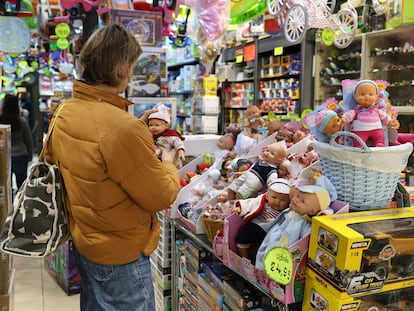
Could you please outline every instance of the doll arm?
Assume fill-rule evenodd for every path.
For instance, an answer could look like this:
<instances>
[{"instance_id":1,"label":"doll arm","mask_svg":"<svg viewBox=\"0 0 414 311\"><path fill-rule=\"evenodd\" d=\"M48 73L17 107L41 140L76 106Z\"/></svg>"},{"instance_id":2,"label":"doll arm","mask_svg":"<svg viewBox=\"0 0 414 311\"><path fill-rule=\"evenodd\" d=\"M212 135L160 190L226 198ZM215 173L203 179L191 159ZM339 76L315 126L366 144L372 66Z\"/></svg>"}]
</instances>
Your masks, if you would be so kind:
<instances>
[{"instance_id":1,"label":"doll arm","mask_svg":"<svg viewBox=\"0 0 414 311\"><path fill-rule=\"evenodd\" d=\"M352 122L355 119L356 115L356 111L354 110L349 110L345 112L341 117L341 118L345 124L348 123Z\"/></svg>"},{"instance_id":2,"label":"doll arm","mask_svg":"<svg viewBox=\"0 0 414 311\"><path fill-rule=\"evenodd\" d=\"M387 127L392 127L396 129L398 129L400 126L399 121L395 119L390 116L389 114L382 110L378 110L379 115L381 120L384 122Z\"/></svg>"},{"instance_id":3,"label":"doll arm","mask_svg":"<svg viewBox=\"0 0 414 311\"><path fill-rule=\"evenodd\" d=\"M183 149L179 149L177 153L179 159L181 160L185 160L185 151Z\"/></svg>"}]
</instances>

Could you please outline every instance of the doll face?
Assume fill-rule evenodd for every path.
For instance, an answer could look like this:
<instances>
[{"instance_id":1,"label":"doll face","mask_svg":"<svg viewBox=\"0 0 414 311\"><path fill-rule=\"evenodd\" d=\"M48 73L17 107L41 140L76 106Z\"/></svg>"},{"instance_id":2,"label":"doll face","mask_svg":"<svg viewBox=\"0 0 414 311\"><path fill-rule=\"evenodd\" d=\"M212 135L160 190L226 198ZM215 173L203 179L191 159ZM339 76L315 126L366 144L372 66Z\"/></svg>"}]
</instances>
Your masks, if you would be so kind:
<instances>
[{"instance_id":1,"label":"doll face","mask_svg":"<svg viewBox=\"0 0 414 311\"><path fill-rule=\"evenodd\" d=\"M149 129L152 135L158 135L162 133L164 131L169 128L169 127L168 123L162 120L158 119L150 119L149 122Z\"/></svg>"},{"instance_id":2,"label":"doll face","mask_svg":"<svg viewBox=\"0 0 414 311\"><path fill-rule=\"evenodd\" d=\"M229 151L233 149L235 143L233 138L231 134L226 134L219 139L217 143L217 147L222 150L229 150Z\"/></svg>"},{"instance_id":3,"label":"doll face","mask_svg":"<svg viewBox=\"0 0 414 311\"><path fill-rule=\"evenodd\" d=\"M365 108L369 107L374 104L377 99L378 96L376 87L372 83L366 82L359 85L358 85L355 91L354 97L355 99L361 107Z\"/></svg>"},{"instance_id":4,"label":"doll face","mask_svg":"<svg viewBox=\"0 0 414 311\"><path fill-rule=\"evenodd\" d=\"M344 126L344 121L338 116L333 116L327 123L325 129L324 127L323 133L327 134L328 135L332 135L336 133L337 132L342 130Z\"/></svg>"},{"instance_id":5,"label":"doll face","mask_svg":"<svg viewBox=\"0 0 414 311\"><path fill-rule=\"evenodd\" d=\"M276 136L276 140L279 141L283 141L283 140L287 142L292 142L293 140L293 135L289 130L285 129L280 129L277 134Z\"/></svg>"},{"instance_id":6,"label":"doll face","mask_svg":"<svg viewBox=\"0 0 414 311\"><path fill-rule=\"evenodd\" d=\"M223 203L227 201L228 199L228 195L227 191L223 191L219 193L217 197L217 202L221 202Z\"/></svg>"},{"instance_id":7,"label":"doll face","mask_svg":"<svg viewBox=\"0 0 414 311\"><path fill-rule=\"evenodd\" d=\"M278 177L283 178L289 175L289 172L287 167L283 165L281 165L280 167L279 165L278 172Z\"/></svg>"},{"instance_id":8,"label":"doll face","mask_svg":"<svg viewBox=\"0 0 414 311\"><path fill-rule=\"evenodd\" d=\"M272 191L274 190L269 189L266 196L269 206L273 209L278 211L282 211L288 207L290 202L289 194L283 194L278 192Z\"/></svg>"},{"instance_id":9,"label":"doll face","mask_svg":"<svg viewBox=\"0 0 414 311\"><path fill-rule=\"evenodd\" d=\"M276 165L281 164L286 157L286 152L284 148L280 145L277 143L275 143L268 146L263 149L262 156L263 160L269 163Z\"/></svg>"},{"instance_id":10,"label":"doll face","mask_svg":"<svg viewBox=\"0 0 414 311\"><path fill-rule=\"evenodd\" d=\"M301 215L307 215L311 216L316 215L320 211L320 207L319 202L316 196L316 194L312 193L308 193L300 191L294 187L294 190L290 192L291 201L290 203L291 209Z\"/></svg>"}]
</instances>

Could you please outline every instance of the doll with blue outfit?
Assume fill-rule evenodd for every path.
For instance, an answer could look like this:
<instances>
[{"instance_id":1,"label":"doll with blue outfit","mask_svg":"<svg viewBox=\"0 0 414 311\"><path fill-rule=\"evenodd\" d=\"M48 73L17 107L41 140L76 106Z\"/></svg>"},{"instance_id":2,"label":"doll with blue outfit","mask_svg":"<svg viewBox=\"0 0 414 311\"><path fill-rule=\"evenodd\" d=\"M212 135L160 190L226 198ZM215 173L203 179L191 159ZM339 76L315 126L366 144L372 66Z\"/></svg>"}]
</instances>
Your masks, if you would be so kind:
<instances>
[{"instance_id":1,"label":"doll with blue outfit","mask_svg":"<svg viewBox=\"0 0 414 311\"><path fill-rule=\"evenodd\" d=\"M330 203L337 199L337 195L336 190L330 181L324 175L317 179L316 184L312 185L297 184L290 190L290 204L289 208L283 211L273 222L269 223L270 228L259 248L256 257L256 267L261 270L264 270L264 259L266 255L272 248L280 246L287 247L293 244L310 233L311 229L311 217L317 215L334 213L330 207Z\"/></svg>"}]
</instances>

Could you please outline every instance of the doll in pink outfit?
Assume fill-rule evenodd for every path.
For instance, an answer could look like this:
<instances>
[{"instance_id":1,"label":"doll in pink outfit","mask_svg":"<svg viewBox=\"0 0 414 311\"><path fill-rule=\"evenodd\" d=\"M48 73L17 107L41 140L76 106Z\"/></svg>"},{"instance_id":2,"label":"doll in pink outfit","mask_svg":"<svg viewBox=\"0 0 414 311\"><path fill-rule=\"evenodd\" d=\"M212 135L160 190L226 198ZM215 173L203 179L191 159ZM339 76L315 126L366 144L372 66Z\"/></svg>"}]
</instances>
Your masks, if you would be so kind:
<instances>
[{"instance_id":1,"label":"doll in pink outfit","mask_svg":"<svg viewBox=\"0 0 414 311\"><path fill-rule=\"evenodd\" d=\"M366 143L370 140L371 141L370 146L379 147L385 146L385 138L383 126L388 127L393 127L397 129L399 128L399 122L393 118L383 110L379 109L376 103L378 99L379 91L378 85L373 80L360 80L355 86L353 94L354 99L357 101L358 105L357 109L346 111L343 116L344 123L350 123L350 130L356 134ZM358 141L354 140L354 146L359 147L360 145Z\"/></svg>"},{"instance_id":2,"label":"doll in pink outfit","mask_svg":"<svg viewBox=\"0 0 414 311\"><path fill-rule=\"evenodd\" d=\"M148 118L149 130L153 136L156 147L157 154L160 158L162 152L166 152L171 153L173 158L173 162L176 167L180 166L182 160L185 160L185 156L184 137L179 133L175 130L170 128L171 119L169 110L166 106L161 104L155 107L159 110L156 112L151 114Z\"/></svg>"}]
</instances>

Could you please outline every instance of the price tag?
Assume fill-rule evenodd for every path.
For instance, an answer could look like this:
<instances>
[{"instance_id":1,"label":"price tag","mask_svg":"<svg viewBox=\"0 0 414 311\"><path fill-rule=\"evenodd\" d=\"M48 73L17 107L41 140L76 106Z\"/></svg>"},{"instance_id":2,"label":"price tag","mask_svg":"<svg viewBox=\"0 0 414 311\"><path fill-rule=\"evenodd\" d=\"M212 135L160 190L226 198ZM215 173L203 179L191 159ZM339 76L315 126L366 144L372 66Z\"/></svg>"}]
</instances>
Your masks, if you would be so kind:
<instances>
[{"instance_id":1,"label":"price tag","mask_svg":"<svg viewBox=\"0 0 414 311\"><path fill-rule=\"evenodd\" d=\"M274 56L283 55L283 47L277 47L275 48L274 49Z\"/></svg>"},{"instance_id":2,"label":"price tag","mask_svg":"<svg viewBox=\"0 0 414 311\"><path fill-rule=\"evenodd\" d=\"M63 38L59 38L56 43L58 48L62 50L64 50L68 48L69 46L69 41L67 39Z\"/></svg>"},{"instance_id":3,"label":"price tag","mask_svg":"<svg viewBox=\"0 0 414 311\"><path fill-rule=\"evenodd\" d=\"M65 38L69 36L70 34L70 26L68 24L64 23L58 23L55 28L55 32L58 38Z\"/></svg>"},{"instance_id":4,"label":"price tag","mask_svg":"<svg viewBox=\"0 0 414 311\"><path fill-rule=\"evenodd\" d=\"M236 56L236 63L242 63L243 61L243 55L240 55Z\"/></svg>"},{"instance_id":5,"label":"price tag","mask_svg":"<svg viewBox=\"0 0 414 311\"><path fill-rule=\"evenodd\" d=\"M324 28L322 32L321 38L323 43L327 46L331 46L333 43L334 37L334 33L332 29L330 28Z\"/></svg>"},{"instance_id":6,"label":"price tag","mask_svg":"<svg viewBox=\"0 0 414 311\"><path fill-rule=\"evenodd\" d=\"M292 276L293 264L292 257L288 249L283 247L275 247L269 251L266 255L264 259L264 267L267 274L269 278L282 285L287 285L291 282Z\"/></svg>"}]
</instances>

